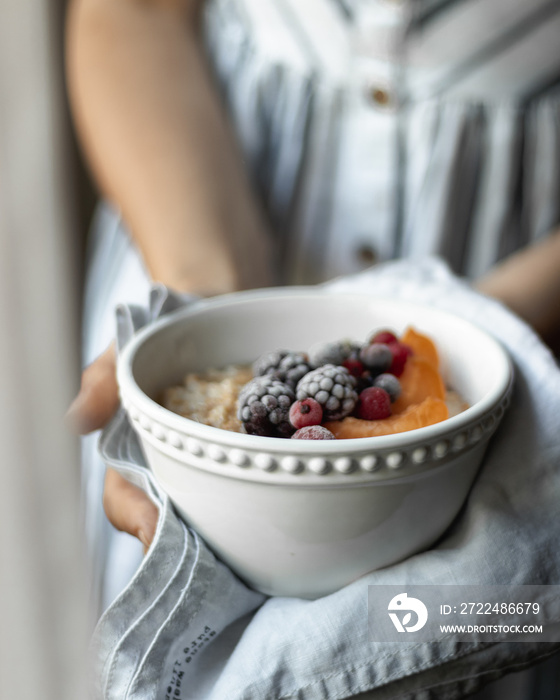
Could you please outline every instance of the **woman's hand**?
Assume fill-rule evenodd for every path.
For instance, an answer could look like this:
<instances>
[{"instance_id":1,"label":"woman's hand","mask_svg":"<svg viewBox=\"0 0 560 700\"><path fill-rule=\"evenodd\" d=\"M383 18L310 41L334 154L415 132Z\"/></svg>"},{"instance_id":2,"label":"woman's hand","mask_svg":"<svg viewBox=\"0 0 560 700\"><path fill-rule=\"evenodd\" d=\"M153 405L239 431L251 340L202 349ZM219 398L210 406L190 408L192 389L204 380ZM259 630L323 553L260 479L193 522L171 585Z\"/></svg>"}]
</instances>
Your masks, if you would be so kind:
<instances>
[{"instance_id":1,"label":"woman's hand","mask_svg":"<svg viewBox=\"0 0 560 700\"><path fill-rule=\"evenodd\" d=\"M81 435L103 428L114 414L119 404L116 376L116 361L114 344L111 344L108 349L83 371L80 391L67 413L67 420L71 428ZM114 527L138 538L147 549L150 545L154 536L158 519L158 510L143 490L129 482L115 471L109 468L106 473L103 504L107 517Z\"/></svg>"},{"instance_id":2,"label":"woman's hand","mask_svg":"<svg viewBox=\"0 0 560 700\"><path fill-rule=\"evenodd\" d=\"M560 355L560 228L537 243L509 257L476 282L476 286L478 290L501 301L533 327L556 355Z\"/></svg>"}]
</instances>

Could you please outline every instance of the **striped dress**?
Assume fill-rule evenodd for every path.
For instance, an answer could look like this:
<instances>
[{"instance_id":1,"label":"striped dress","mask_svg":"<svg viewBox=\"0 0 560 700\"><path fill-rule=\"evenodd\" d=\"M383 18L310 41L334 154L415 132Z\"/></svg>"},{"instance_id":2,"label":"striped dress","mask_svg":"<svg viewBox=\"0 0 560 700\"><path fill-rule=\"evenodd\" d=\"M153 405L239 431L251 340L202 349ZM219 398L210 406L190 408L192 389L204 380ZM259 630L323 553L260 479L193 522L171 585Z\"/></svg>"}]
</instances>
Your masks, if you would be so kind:
<instances>
[{"instance_id":1,"label":"striped dress","mask_svg":"<svg viewBox=\"0 0 560 700\"><path fill-rule=\"evenodd\" d=\"M398 256L441 255L458 274L476 277L509 253L548 233L560 220L560 1L551 0L210 0L206 14L208 46L256 186L264 200L277 234L285 281L299 283L316 282Z\"/></svg>"}]
</instances>

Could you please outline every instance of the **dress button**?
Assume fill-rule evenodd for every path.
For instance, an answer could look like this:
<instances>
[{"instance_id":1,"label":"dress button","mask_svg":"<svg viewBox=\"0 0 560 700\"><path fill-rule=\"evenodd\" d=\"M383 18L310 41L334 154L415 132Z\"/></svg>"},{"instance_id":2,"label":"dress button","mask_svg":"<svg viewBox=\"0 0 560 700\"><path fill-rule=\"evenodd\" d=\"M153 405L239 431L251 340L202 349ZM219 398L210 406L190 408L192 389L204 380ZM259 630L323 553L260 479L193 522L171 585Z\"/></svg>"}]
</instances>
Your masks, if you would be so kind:
<instances>
[{"instance_id":1,"label":"dress button","mask_svg":"<svg viewBox=\"0 0 560 700\"><path fill-rule=\"evenodd\" d=\"M368 96L371 102L376 106L380 108L387 108L392 106L393 102L392 96L389 91L385 88L381 86L377 85L371 85L368 90Z\"/></svg>"},{"instance_id":2,"label":"dress button","mask_svg":"<svg viewBox=\"0 0 560 700\"><path fill-rule=\"evenodd\" d=\"M378 257L376 251L371 245L367 244L362 244L357 248L356 252L356 256L359 261L363 264L368 265L372 265L377 262Z\"/></svg>"}]
</instances>

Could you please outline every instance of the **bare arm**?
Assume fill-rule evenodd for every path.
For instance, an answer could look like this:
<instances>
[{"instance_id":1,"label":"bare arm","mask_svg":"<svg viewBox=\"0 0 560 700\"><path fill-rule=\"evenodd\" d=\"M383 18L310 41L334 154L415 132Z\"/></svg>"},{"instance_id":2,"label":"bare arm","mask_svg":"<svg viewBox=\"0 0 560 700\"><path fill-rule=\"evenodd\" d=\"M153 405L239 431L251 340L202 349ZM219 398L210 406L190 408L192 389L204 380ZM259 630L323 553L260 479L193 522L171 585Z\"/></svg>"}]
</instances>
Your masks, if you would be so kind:
<instances>
[{"instance_id":1,"label":"bare arm","mask_svg":"<svg viewBox=\"0 0 560 700\"><path fill-rule=\"evenodd\" d=\"M142 253L152 278L180 290L211 293L270 284L267 230L251 192L238 149L216 94L197 34L197 11L201 0L71 0L67 28L67 72L71 106L78 132L94 175L103 193L119 207Z\"/></svg>"},{"instance_id":2,"label":"bare arm","mask_svg":"<svg viewBox=\"0 0 560 700\"><path fill-rule=\"evenodd\" d=\"M201 0L71 0L67 26L67 67L69 94L75 123L91 168L102 192L119 207L141 251L152 278L179 290L210 294L271 283L266 225L252 197L238 149L212 84L197 34L197 13ZM117 405L114 349L110 348L83 373L81 390L67 417L78 431L87 432L100 428L108 421ZM157 510L144 493L112 470L107 471L104 504L108 517L115 526L139 537L146 546L151 542L157 523Z\"/></svg>"},{"instance_id":3,"label":"bare arm","mask_svg":"<svg viewBox=\"0 0 560 700\"><path fill-rule=\"evenodd\" d=\"M541 242L510 257L491 271L477 282L477 288L484 293L499 299L531 325L543 339L556 353L560 353L560 229L541 241Z\"/></svg>"}]
</instances>

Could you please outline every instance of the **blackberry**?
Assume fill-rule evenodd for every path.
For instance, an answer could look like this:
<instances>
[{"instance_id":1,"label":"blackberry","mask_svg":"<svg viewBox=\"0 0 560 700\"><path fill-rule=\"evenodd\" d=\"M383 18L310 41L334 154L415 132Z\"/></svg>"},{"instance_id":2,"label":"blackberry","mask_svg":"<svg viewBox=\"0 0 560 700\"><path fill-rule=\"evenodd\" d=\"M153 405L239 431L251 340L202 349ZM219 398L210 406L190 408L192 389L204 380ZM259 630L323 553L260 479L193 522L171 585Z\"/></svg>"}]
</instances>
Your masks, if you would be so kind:
<instances>
[{"instance_id":1,"label":"blackberry","mask_svg":"<svg viewBox=\"0 0 560 700\"><path fill-rule=\"evenodd\" d=\"M323 408L323 420L338 420L347 416L352 412L359 396L355 392L356 380L345 367L326 364L306 374L298 383L296 390L296 396L299 401L308 398L314 398Z\"/></svg>"},{"instance_id":2,"label":"blackberry","mask_svg":"<svg viewBox=\"0 0 560 700\"><path fill-rule=\"evenodd\" d=\"M290 437L295 430L289 420L289 410L295 399L294 393L291 387L269 375L253 378L240 390L238 401L238 417L249 434L259 435L271 437Z\"/></svg>"},{"instance_id":3,"label":"blackberry","mask_svg":"<svg viewBox=\"0 0 560 700\"><path fill-rule=\"evenodd\" d=\"M358 354L361 346L353 341L347 340L333 342L324 342L318 343L311 347L309 351L309 361L313 368L317 368L328 364L337 365L341 365L350 357Z\"/></svg>"},{"instance_id":4,"label":"blackberry","mask_svg":"<svg viewBox=\"0 0 560 700\"><path fill-rule=\"evenodd\" d=\"M304 353L284 350L276 350L278 351L268 352L259 357L253 364L253 373L255 377L269 375L273 376L278 380L287 384L294 390L297 383L311 368L307 357Z\"/></svg>"}]
</instances>

